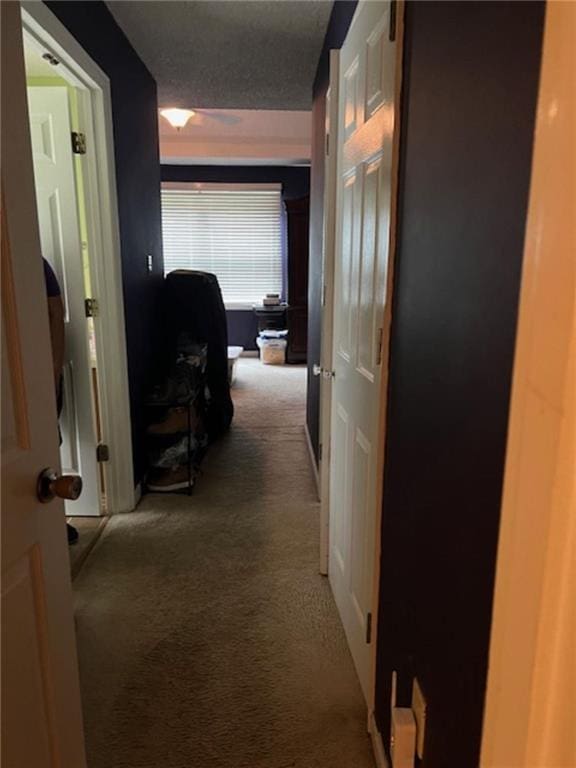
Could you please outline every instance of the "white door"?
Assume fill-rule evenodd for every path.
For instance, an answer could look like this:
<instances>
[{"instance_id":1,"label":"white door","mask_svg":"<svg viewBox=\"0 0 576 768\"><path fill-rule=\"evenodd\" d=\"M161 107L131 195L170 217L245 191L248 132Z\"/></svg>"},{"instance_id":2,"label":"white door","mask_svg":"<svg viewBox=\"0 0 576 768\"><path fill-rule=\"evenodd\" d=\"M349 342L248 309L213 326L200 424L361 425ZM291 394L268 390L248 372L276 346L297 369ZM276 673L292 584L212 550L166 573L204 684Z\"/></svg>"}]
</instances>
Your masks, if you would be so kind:
<instances>
[{"instance_id":1,"label":"white door","mask_svg":"<svg viewBox=\"0 0 576 768\"><path fill-rule=\"evenodd\" d=\"M64 507L59 499L40 505L36 495L36 479L46 466L59 467L58 442L47 310L35 208L33 172L29 138L19 3L1 3L2 36L2 234L1 251L2 347L2 425L1 429L2 513L2 765L6 768L84 768L85 762Z\"/></svg>"},{"instance_id":2,"label":"white door","mask_svg":"<svg viewBox=\"0 0 576 768\"><path fill-rule=\"evenodd\" d=\"M337 177L337 216L334 283L333 387L331 404L329 577L365 697L371 701L373 682L373 654L369 645L375 593L374 574L380 513L384 439L382 403L386 383L383 379L389 329L388 285L395 91L396 44L389 41L390 2L366 2L359 5L340 56Z\"/></svg>"},{"instance_id":3,"label":"white door","mask_svg":"<svg viewBox=\"0 0 576 768\"><path fill-rule=\"evenodd\" d=\"M83 476L83 494L77 502L66 502L66 514L71 515L99 515L100 511L95 431L87 320L85 313L84 272L71 141L71 126L67 87L28 87L28 95L36 194L42 253L52 266L60 284L65 310L65 361L63 373L63 408L60 418L60 427L62 436L61 457L63 471Z\"/></svg>"}]
</instances>

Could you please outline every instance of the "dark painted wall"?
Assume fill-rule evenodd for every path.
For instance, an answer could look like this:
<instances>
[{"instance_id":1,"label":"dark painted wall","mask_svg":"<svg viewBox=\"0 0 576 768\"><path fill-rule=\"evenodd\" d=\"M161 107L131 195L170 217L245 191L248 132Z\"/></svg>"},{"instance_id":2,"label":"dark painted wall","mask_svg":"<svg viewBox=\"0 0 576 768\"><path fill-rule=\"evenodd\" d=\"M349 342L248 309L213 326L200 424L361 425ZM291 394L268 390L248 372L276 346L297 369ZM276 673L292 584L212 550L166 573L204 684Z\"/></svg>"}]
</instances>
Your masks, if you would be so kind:
<instances>
[{"instance_id":1,"label":"dark painted wall","mask_svg":"<svg viewBox=\"0 0 576 768\"><path fill-rule=\"evenodd\" d=\"M216 183L281 183L283 200L299 199L308 195L310 186L310 168L301 166L207 166L161 165L161 181L186 182L198 181ZM242 346L247 350L256 350L257 320L252 310L227 310L228 336L228 344Z\"/></svg>"},{"instance_id":2,"label":"dark painted wall","mask_svg":"<svg viewBox=\"0 0 576 768\"><path fill-rule=\"evenodd\" d=\"M420 681L428 704L424 766L432 768L476 768L479 759L509 403L541 47L543 4L534 2L423 2L407 4L402 119L398 245L393 305L382 540L377 719L387 744L391 671L400 669L402 688L409 686L414 673Z\"/></svg>"},{"instance_id":3,"label":"dark painted wall","mask_svg":"<svg viewBox=\"0 0 576 768\"><path fill-rule=\"evenodd\" d=\"M228 345L242 346L246 350L253 351L257 350L256 339L258 334L257 319L254 313L251 309L238 309L234 310L228 309L226 311L228 334Z\"/></svg>"},{"instance_id":4,"label":"dark painted wall","mask_svg":"<svg viewBox=\"0 0 576 768\"><path fill-rule=\"evenodd\" d=\"M333 7L316 73L313 94L311 175L310 186L310 248L308 298L308 370L307 393L307 425L316 459L318 459L320 410L320 379L312 374L312 365L320 362L321 340L322 262L322 253L324 218L324 205L325 161L324 148L326 101L326 95L329 84L329 66L330 50L340 48L345 38L357 5L357 0L338 0Z\"/></svg>"},{"instance_id":5,"label":"dark painted wall","mask_svg":"<svg viewBox=\"0 0 576 768\"><path fill-rule=\"evenodd\" d=\"M103 3L95 0L87 2L46 2L49 8L69 30L110 79L112 101L124 299L126 325L135 482L142 478L145 466L144 443L144 401L151 379L154 363L153 359L156 303L163 272L160 212L160 175L158 139L156 83ZM154 266L153 274L148 274L147 255L152 254Z\"/></svg>"},{"instance_id":6,"label":"dark painted wall","mask_svg":"<svg viewBox=\"0 0 576 768\"><path fill-rule=\"evenodd\" d=\"M310 180L310 168L305 166L237 166L161 165L161 181L186 182L200 181L214 183L282 183L282 195L284 199L295 199L303 197L309 194Z\"/></svg>"}]
</instances>

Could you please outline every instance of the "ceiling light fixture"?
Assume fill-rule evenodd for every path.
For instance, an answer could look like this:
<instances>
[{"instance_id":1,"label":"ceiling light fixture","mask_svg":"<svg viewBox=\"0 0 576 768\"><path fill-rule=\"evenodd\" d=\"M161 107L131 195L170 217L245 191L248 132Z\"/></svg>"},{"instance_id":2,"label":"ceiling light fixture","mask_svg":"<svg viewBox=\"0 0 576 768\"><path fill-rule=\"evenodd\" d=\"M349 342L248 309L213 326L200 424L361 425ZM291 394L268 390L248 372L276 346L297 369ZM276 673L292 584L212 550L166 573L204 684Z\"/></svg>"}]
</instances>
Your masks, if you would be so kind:
<instances>
[{"instance_id":1,"label":"ceiling light fixture","mask_svg":"<svg viewBox=\"0 0 576 768\"><path fill-rule=\"evenodd\" d=\"M174 108L160 110L160 114L175 128L179 130L184 127L187 123L195 114L193 110Z\"/></svg>"}]
</instances>

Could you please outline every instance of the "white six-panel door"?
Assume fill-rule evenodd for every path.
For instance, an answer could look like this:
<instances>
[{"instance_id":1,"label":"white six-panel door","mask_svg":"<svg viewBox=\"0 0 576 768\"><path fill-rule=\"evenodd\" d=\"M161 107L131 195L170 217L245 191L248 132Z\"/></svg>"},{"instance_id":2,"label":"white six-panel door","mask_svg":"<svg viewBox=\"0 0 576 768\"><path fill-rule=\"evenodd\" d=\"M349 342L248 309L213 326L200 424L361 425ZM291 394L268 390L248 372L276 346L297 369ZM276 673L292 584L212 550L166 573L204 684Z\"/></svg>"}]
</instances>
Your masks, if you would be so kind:
<instances>
[{"instance_id":1,"label":"white six-panel door","mask_svg":"<svg viewBox=\"0 0 576 768\"><path fill-rule=\"evenodd\" d=\"M19 3L1 3L2 54L2 220L1 224L2 374L1 466L2 472L1 600L2 618L2 768L85 768L85 759L64 509L60 499L41 505L36 494L36 479L47 465L58 469L59 458L48 320L34 197L33 173L27 117L20 11Z\"/></svg>"},{"instance_id":2,"label":"white six-panel door","mask_svg":"<svg viewBox=\"0 0 576 768\"><path fill-rule=\"evenodd\" d=\"M42 252L55 271L61 288L65 311L65 358L63 374L63 408L60 420L62 439L61 453L63 472L82 475L84 488L80 500L65 503L68 515L100 515L99 491L97 475L96 447L87 323L84 302L85 296L84 273L71 140L71 125L67 90L66 86L28 87L28 94L37 204Z\"/></svg>"},{"instance_id":3,"label":"white six-panel door","mask_svg":"<svg viewBox=\"0 0 576 768\"><path fill-rule=\"evenodd\" d=\"M385 317L388 275L395 95L395 43L389 40L390 2L366 2L359 5L340 56L337 181L337 214L334 283L333 387L331 408L329 577L365 697L369 702L373 683L373 655L369 643L371 615L373 611L375 558L378 547L376 537L381 501L381 479L383 458L382 395L385 387L382 351L386 355L388 327Z\"/></svg>"}]
</instances>

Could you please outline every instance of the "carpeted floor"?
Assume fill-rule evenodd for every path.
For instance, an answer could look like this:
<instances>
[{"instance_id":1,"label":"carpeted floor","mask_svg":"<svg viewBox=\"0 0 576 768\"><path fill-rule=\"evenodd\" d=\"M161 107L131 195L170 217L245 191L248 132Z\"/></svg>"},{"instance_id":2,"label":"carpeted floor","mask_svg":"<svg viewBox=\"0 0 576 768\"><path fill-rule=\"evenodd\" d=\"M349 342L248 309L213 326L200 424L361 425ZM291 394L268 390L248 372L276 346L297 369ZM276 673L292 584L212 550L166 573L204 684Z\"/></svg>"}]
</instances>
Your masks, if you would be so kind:
<instances>
[{"instance_id":1,"label":"carpeted floor","mask_svg":"<svg viewBox=\"0 0 576 768\"><path fill-rule=\"evenodd\" d=\"M299 367L267 367L250 358L240 360L234 394L236 417L230 434L210 451L193 497L148 495L133 513L113 516L75 582L76 614L89 768L368 768L374 765L366 729L366 709L326 578L318 575L318 506L304 435L305 368Z\"/></svg>"}]
</instances>

